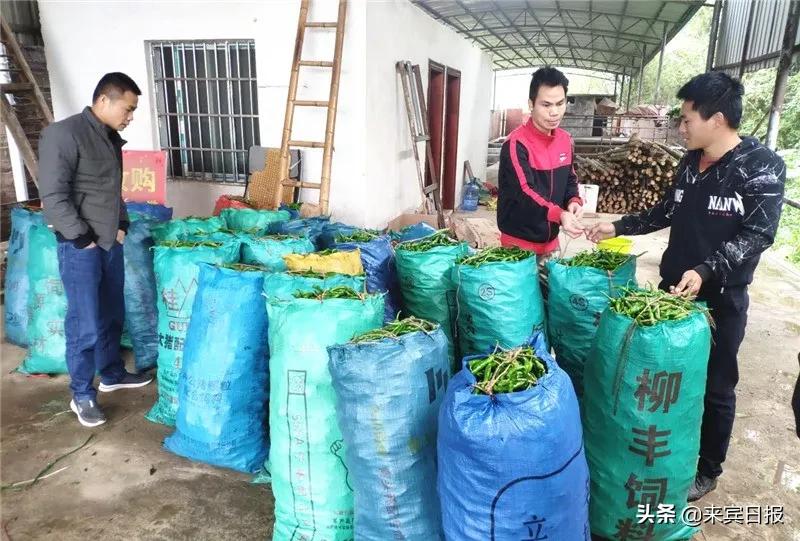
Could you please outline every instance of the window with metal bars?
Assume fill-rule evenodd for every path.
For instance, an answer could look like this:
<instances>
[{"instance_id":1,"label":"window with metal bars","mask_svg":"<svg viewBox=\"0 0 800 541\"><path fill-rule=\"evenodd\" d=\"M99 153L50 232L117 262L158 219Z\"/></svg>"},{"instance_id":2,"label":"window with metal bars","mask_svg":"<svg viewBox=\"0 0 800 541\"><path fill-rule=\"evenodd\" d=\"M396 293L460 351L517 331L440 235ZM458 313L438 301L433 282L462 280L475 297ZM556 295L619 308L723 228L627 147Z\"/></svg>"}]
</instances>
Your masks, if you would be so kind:
<instances>
[{"instance_id":1,"label":"window with metal bars","mask_svg":"<svg viewBox=\"0 0 800 541\"><path fill-rule=\"evenodd\" d=\"M152 59L153 78L155 86L160 145L167 153L168 171L169 177L244 183L248 173L248 149L259 142L258 112L254 40L193 40L189 41L157 41L149 42Z\"/></svg>"}]
</instances>

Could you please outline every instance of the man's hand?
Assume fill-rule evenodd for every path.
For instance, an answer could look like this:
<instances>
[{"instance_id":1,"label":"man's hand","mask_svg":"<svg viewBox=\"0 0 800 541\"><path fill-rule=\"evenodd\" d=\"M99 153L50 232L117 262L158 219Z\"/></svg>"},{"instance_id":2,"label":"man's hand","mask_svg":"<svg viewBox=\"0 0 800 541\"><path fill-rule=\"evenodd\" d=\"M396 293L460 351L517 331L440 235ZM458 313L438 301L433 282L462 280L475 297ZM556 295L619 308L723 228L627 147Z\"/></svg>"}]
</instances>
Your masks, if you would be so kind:
<instances>
[{"instance_id":1,"label":"man's hand","mask_svg":"<svg viewBox=\"0 0 800 541\"><path fill-rule=\"evenodd\" d=\"M670 294L692 297L696 297L702 285L702 276L694 270L688 270L683 275L679 283L675 286L670 286Z\"/></svg>"},{"instance_id":2,"label":"man's hand","mask_svg":"<svg viewBox=\"0 0 800 541\"><path fill-rule=\"evenodd\" d=\"M125 237L126 235L125 231L124 231L120 229L117 233L116 240L120 245L124 244Z\"/></svg>"},{"instance_id":3,"label":"man's hand","mask_svg":"<svg viewBox=\"0 0 800 541\"><path fill-rule=\"evenodd\" d=\"M561 225L566 234L572 238L578 238L583 233L584 227L579 218L570 212L562 212L561 217Z\"/></svg>"},{"instance_id":4,"label":"man's hand","mask_svg":"<svg viewBox=\"0 0 800 541\"><path fill-rule=\"evenodd\" d=\"M602 222L594 225L586 230L586 235L587 239L594 243L596 243L602 240L608 239L616 237L616 232L615 227L612 223Z\"/></svg>"},{"instance_id":5,"label":"man's hand","mask_svg":"<svg viewBox=\"0 0 800 541\"><path fill-rule=\"evenodd\" d=\"M580 203L576 202L572 202L568 204L567 210L574 215L579 219L583 216L583 207Z\"/></svg>"}]
</instances>

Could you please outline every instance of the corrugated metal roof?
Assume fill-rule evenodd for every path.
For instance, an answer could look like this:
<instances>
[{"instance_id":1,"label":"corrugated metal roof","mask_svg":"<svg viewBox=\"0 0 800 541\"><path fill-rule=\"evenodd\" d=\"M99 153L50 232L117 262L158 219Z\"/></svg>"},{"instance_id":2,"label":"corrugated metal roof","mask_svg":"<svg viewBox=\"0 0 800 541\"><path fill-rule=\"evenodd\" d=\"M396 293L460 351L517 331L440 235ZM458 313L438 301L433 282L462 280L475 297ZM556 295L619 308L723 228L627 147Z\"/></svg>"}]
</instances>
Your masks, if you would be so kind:
<instances>
[{"instance_id":1,"label":"corrugated metal roof","mask_svg":"<svg viewBox=\"0 0 800 541\"><path fill-rule=\"evenodd\" d=\"M668 42L690 19L703 4L702 0L434 0L410 0L433 17L474 41L483 49L494 54L494 66L498 70L548 65L580 68L633 76L658 53L664 36Z\"/></svg>"},{"instance_id":2,"label":"corrugated metal roof","mask_svg":"<svg viewBox=\"0 0 800 541\"><path fill-rule=\"evenodd\" d=\"M751 0L721 0L723 3L714 65L714 69L727 71L737 76L743 57L743 52L751 10L753 19L747 53L744 58L745 72L750 72L777 65L790 8L791 0L771 0L767 1ZM796 46L800 46L800 29L798 30L795 40Z\"/></svg>"}]
</instances>

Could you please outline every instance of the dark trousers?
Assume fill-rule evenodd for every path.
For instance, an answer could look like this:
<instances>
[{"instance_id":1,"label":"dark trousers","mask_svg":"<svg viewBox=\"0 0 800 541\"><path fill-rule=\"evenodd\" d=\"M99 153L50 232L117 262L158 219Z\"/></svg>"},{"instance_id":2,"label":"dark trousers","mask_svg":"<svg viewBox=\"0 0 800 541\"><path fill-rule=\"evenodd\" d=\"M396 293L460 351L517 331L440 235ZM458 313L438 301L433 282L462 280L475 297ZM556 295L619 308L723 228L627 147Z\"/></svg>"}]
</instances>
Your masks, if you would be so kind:
<instances>
[{"instance_id":1,"label":"dark trousers","mask_svg":"<svg viewBox=\"0 0 800 541\"><path fill-rule=\"evenodd\" d=\"M736 401L735 388L739 380L738 363L738 351L744 337L749 303L747 286L735 286L722 289L717 287L701 290L698 300L706 302L711 312L716 328L712 330L712 342L707 374L707 380L701 433L698 472L707 477L716 478L722 473L722 464L725 460L734 425ZM672 284L662 283L660 287L668 286Z\"/></svg>"},{"instance_id":2,"label":"dark trousers","mask_svg":"<svg viewBox=\"0 0 800 541\"><path fill-rule=\"evenodd\" d=\"M109 252L99 247L78 249L69 242L59 242L58 247L59 269L67 299L67 311L65 321L66 349L67 365L71 379L70 388L75 399L96 399L96 393L93 383L95 372L99 373L102 382L108 384L118 383L125 376L125 368L120 356L119 347L124 317L124 298L123 293L124 277L123 250L121 245L116 242Z\"/></svg>"}]
</instances>

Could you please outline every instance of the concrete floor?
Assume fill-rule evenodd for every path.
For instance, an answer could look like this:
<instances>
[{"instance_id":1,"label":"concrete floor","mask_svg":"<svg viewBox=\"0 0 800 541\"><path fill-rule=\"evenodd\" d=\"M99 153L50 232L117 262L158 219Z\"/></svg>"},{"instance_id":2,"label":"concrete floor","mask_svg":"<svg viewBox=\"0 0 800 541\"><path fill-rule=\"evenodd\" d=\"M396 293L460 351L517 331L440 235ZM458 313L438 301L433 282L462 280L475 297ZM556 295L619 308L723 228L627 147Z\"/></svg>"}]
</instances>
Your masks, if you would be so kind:
<instances>
[{"instance_id":1,"label":"concrete floor","mask_svg":"<svg viewBox=\"0 0 800 541\"><path fill-rule=\"evenodd\" d=\"M84 443L91 433L95 438L81 450L59 462L51 471L58 472L29 488L2 491L2 538L15 540L82 540L102 537L132 540L235 539L239 541L272 538L273 502L270 487L250 485L248 476L185 460L163 450L160 444L170 429L146 421L143 416L156 398L156 384L137 390L115 392L100 397L110 422L95 429L83 429L68 410L68 378L30 378L10 371L22 361L25 351L3 342L0 363L0 478L4 484L31 479L52 460ZM784 505L785 524L775 526L705 525L698 539L757 541L800 541L800 442L794 433L790 397L798 369L800 346L800 273L768 257L761 263L751 292L750 325L741 351L738 414L726 469L718 489L701 502L706 506ZM665 232L634 239L634 253L647 252L639 259L639 282L657 281L657 264L666 242ZM566 248L568 255L587 246L586 240L572 240Z\"/></svg>"}]
</instances>

